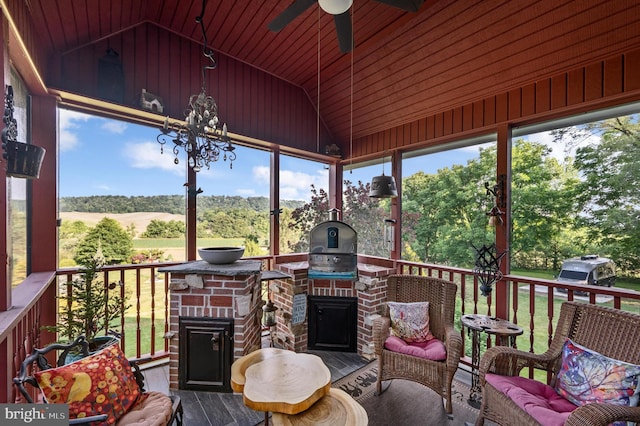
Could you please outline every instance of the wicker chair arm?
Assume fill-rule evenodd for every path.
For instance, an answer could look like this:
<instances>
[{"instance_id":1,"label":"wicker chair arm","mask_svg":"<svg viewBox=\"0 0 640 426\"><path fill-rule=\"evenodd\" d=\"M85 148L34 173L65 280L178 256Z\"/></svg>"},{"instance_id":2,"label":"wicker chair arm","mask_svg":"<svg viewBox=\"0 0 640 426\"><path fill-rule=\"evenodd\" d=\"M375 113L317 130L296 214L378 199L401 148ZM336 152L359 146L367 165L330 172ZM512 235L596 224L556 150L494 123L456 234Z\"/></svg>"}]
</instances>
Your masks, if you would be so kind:
<instances>
[{"instance_id":1,"label":"wicker chair arm","mask_svg":"<svg viewBox=\"0 0 640 426\"><path fill-rule=\"evenodd\" d=\"M549 353L541 354L535 354L504 346L495 346L487 350L483 355L480 361L479 370L480 383L484 386L485 382L484 377L486 373L492 373L505 376L518 376L523 367L531 367L552 372L555 359Z\"/></svg>"},{"instance_id":2,"label":"wicker chair arm","mask_svg":"<svg viewBox=\"0 0 640 426\"><path fill-rule=\"evenodd\" d=\"M375 318L372 323L374 347L374 353L378 356L381 354L384 347L385 342L390 333L390 318L385 316L380 316L382 317Z\"/></svg>"},{"instance_id":3,"label":"wicker chair arm","mask_svg":"<svg viewBox=\"0 0 640 426\"><path fill-rule=\"evenodd\" d=\"M445 344L447 353L447 357L446 362L448 367L456 369L459 365L462 353L463 347L462 337L459 331L458 331L451 325L447 325L445 328Z\"/></svg>"},{"instance_id":4,"label":"wicker chair arm","mask_svg":"<svg viewBox=\"0 0 640 426\"><path fill-rule=\"evenodd\" d=\"M617 421L623 421L640 423L640 407L633 407L604 403L594 403L579 407L571 413L565 424L567 426L605 426Z\"/></svg>"}]
</instances>

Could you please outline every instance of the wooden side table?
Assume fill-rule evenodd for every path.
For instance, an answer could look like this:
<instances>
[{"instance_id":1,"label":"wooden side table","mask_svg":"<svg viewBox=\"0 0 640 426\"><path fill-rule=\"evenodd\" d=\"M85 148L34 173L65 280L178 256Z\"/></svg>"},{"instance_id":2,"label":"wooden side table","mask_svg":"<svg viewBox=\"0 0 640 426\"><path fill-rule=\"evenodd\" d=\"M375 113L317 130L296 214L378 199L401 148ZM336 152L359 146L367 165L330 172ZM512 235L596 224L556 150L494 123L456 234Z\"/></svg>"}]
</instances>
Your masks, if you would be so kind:
<instances>
[{"instance_id":1,"label":"wooden side table","mask_svg":"<svg viewBox=\"0 0 640 426\"><path fill-rule=\"evenodd\" d=\"M298 414L292 415L274 412L273 417L273 426L309 426L307 425L322 426L347 425L352 426L368 426L368 416L364 408L347 393L339 389L331 388L328 394L323 397L308 409Z\"/></svg>"},{"instance_id":2,"label":"wooden side table","mask_svg":"<svg viewBox=\"0 0 640 426\"><path fill-rule=\"evenodd\" d=\"M479 408L481 403L481 391L479 381L480 343L480 336L482 332L496 336L496 342L498 345L516 347L516 337L523 334L522 328L506 320L479 314L462 315L461 321L462 325L467 328L468 334L472 335L472 377L470 393L468 403L475 408Z\"/></svg>"},{"instance_id":3,"label":"wooden side table","mask_svg":"<svg viewBox=\"0 0 640 426\"><path fill-rule=\"evenodd\" d=\"M231 381L232 389L237 392L242 392L244 404L251 409L265 412L265 425L269 425L268 416L269 412L277 412L291 415L300 413L308 409L316 402L329 393L331 386L331 375L329 370L318 356L273 348L263 348L237 359L232 366Z\"/></svg>"}]
</instances>

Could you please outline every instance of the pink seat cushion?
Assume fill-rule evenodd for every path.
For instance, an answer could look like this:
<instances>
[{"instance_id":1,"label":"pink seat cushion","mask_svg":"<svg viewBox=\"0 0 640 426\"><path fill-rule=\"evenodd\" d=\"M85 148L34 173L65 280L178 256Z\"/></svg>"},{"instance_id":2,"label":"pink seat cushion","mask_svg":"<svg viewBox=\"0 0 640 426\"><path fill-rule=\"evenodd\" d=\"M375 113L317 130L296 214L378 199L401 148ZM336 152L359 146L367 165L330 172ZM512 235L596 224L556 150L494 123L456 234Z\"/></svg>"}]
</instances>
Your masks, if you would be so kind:
<instances>
[{"instance_id":1,"label":"pink seat cushion","mask_svg":"<svg viewBox=\"0 0 640 426\"><path fill-rule=\"evenodd\" d=\"M514 377L491 374L485 374L486 381L499 391L507 396L517 405L537 421L546 426L560 426L564 425L571 412L578 407L566 399L558 395L552 387L537 381L517 376Z\"/></svg>"},{"instance_id":2,"label":"pink seat cushion","mask_svg":"<svg viewBox=\"0 0 640 426\"><path fill-rule=\"evenodd\" d=\"M439 339L434 338L425 342L406 342L398 337L394 336L389 336L384 343L385 348L391 351L401 353L435 361L442 361L446 359L446 349L443 343Z\"/></svg>"}]
</instances>

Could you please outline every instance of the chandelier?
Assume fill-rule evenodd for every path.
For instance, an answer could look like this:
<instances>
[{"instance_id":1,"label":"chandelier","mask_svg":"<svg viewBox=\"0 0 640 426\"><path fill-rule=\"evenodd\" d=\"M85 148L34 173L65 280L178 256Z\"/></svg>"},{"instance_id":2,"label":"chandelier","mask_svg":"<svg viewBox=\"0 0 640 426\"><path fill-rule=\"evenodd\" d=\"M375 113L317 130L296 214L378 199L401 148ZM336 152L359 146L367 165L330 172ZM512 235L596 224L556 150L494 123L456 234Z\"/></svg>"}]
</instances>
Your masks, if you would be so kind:
<instances>
[{"instance_id":1,"label":"chandelier","mask_svg":"<svg viewBox=\"0 0 640 426\"><path fill-rule=\"evenodd\" d=\"M220 126L216 101L213 97L206 94L206 87L205 72L209 69L215 69L217 64L213 56L213 50L208 47L203 21L206 0L203 0L201 14L196 18L196 22L200 24L203 38L203 55L211 62L202 68L202 84L200 93L189 98L189 107L185 112L185 123L178 122L170 123L168 116L165 120L161 132L156 138L161 146L161 154L164 153L164 146L169 142L173 143L172 150L175 156L174 163L179 164L178 157L181 149L186 152L188 164L195 172L199 172L203 167L210 168L210 163L218 161L221 156L224 161L229 160L231 169L236 156L235 149L228 136L226 123Z\"/></svg>"}]
</instances>

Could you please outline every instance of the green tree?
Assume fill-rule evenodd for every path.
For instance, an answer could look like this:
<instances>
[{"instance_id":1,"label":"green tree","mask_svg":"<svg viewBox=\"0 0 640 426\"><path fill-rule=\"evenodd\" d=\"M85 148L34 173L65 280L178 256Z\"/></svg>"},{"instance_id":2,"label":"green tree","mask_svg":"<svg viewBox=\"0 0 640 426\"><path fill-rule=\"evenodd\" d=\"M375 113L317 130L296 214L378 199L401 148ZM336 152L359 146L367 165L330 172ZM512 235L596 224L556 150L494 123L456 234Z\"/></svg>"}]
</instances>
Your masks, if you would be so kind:
<instances>
[{"instance_id":1,"label":"green tree","mask_svg":"<svg viewBox=\"0 0 640 426\"><path fill-rule=\"evenodd\" d=\"M382 234L382 228L384 219L387 214L384 207L385 201L380 202L376 199L369 197L370 185L360 182L356 185L345 179L344 184L342 221L352 226L357 233L358 241L358 252L376 256L388 256L388 251L384 246ZM310 189L312 194L310 202L294 210L291 215L290 230L299 237L299 241L291 241L290 245L293 252L305 252L309 250L309 233L313 227L329 219L328 213L329 209L328 194L322 189L317 189L313 184Z\"/></svg>"},{"instance_id":2,"label":"green tree","mask_svg":"<svg viewBox=\"0 0 640 426\"><path fill-rule=\"evenodd\" d=\"M88 264L96 255L100 250L105 260L105 264L115 264L129 262L131 258L133 243L131 236L117 221L111 218L104 217L97 225L88 232L78 246L74 259L78 265Z\"/></svg>"},{"instance_id":3,"label":"green tree","mask_svg":"<svg viewBox=\"0 0 640 426\"><path fill-rule=\"evenodd\" d=\"M184 237L185 233L185 226L184 222L176 220L164 221L163 220L153 219L147 226L145 231L141 234L141 238L177 238Z\"/></svg>"},{"instance_id":4,"label":"green tree","mask_svg":"<svg viewBox=\"0 0 640 426\"><path fill-rule=\"evenodd\" d=\"M119 328L121 317L130 305L125 304L125 299L121 297L117 288L118 284L114 283L106 284L97 279L104 260L98 254L81 265L83 271L78 277L63 285L60 301L60 313L57 325L44 326L46 330L58 333L58 338L60 342L70 341L81 335L85 336L90 345L98 334L105 334L114 328Z\"/></svg>"},{"instance_id":5,"label":"green tree","mask_svg":"<svg viewBox=\"0 0 640 426\"><path fill-rule=\"evenodd\" d=\"M581 243L576 232L576 219L582 208L576 197L578 188L579 178L571 160L567 159L562 166L551 154L551 149L543 144L522 140L515 140L512 158L512 233L511 256L513 265L526 268L542 267L558 269L563 259L572 255L571 250L580 250Z\"/></svg>"},{"instance_id":6,"label":"green tree","mask_svg":"<svg viewBox=\"0 0 640 426\"><path fill-rule=\"evenodd\" d=\"M589 240L596 243L601 250L598 254L612 257L621 271L636 275L640 272L640 193L640 128L636 117L620 117L600 122L596 126L573 128L571 135L573 139L589 142L584 146L579 147L576 152L576 166L585 178L576 191L577 197L584 206L584 214L581 218L585 225ZM585 140L585 136L593 135L597 131L601 133L601 139L590 138Z\"/></svg>"}]
</instances>

